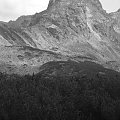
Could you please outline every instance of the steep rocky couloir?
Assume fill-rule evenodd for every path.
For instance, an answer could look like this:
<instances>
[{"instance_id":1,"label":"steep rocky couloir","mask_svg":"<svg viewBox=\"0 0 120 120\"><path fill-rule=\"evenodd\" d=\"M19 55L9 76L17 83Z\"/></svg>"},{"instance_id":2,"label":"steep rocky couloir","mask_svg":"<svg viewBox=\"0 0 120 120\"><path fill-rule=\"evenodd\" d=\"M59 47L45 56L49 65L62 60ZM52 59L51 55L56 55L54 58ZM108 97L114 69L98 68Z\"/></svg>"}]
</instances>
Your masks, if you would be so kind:
<instances>
[{"instance_id":1,"label":"steep rocky couloir","mask_svg":"<svg viewBox=\"0 0 120 120\"><path fill-rule=\"evenodd\" d=\"M70 59L78 61L83 60L87 60L99 63L107 67L115 70L120 71L120 19L120 14L119 9L117 12L109 14L103 9L101 3L97 0L50 0L47 10L41 12L34 15L27 16L23 16L19 17L16 21L11 21L7 23L0 22L0 41L6 41L1 43L2 46L6 45L11 46L29 46L33 48L37 48L37 49L50 51L61 54L61 55L66 56Z\"/></svg>"}]
</instances>

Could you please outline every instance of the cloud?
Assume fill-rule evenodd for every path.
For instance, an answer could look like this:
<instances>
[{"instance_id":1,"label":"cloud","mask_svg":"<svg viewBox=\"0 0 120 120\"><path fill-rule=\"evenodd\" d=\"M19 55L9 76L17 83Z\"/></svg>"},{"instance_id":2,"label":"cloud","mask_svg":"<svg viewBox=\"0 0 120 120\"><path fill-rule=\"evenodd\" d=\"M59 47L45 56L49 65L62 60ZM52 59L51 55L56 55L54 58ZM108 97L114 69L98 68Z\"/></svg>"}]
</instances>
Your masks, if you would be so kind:
<instances>
[{"instance_id":1,"label":"cloud","mask_svg":"<svg viewBox=\"0 0 120 120\"><path fill-rule=\"evenodd\" d=\"M42 11L46 9L48 5L49 0L0 0L0 21L5 21L14 20L18 18L19 16L23 15L27 15L34 14L34 13Z\"/></svg>"},{"instance_id":2,"label":"cloud","mask_svg":"<svg viewBox=\"0 0 120 120\"><path fill-rule=\"evenodd\" d=\"M117 11L120 7L120 0L113 0L115 1L111 0L100 0L100 2L101 2L103 7L108 13Z\"/></svg>"},{"instance_id":3,"label":"cloud","mask_svg":"<svg viewBox=\"0 0 120 120\"><path fill-rule=\"evenodd\" d=\"M10 16L13 17L11 16L16 16L17 14L15 11L15 6L9 2L5 0L0 0L0 21L1 19L1 18L7 20Z\"/></svg>"}]
</instances>

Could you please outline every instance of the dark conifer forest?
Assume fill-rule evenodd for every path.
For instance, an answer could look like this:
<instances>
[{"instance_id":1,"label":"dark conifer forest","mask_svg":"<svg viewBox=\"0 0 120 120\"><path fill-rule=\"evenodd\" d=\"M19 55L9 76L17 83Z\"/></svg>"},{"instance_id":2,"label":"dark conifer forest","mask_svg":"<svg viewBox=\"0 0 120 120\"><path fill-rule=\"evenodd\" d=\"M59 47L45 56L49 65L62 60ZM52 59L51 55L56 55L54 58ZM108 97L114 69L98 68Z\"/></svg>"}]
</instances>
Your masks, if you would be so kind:
<instances>
[{"instance_id":1,"label":"dark conifer forest","mask_svg":"<svg viewBox=\"0 0 120 120\"><path fill-rule=\"evenodd\" d=\"M120 120L120 73L110 70L106 69L101 66L91 62L81 62L79 63L71 61L64 62L50 62L45 64L40 68L40 72L37 74L21 76L13 74L12 75L8 75L4 73L0 73L0 120Z\"/></svg>"}]
</instances>

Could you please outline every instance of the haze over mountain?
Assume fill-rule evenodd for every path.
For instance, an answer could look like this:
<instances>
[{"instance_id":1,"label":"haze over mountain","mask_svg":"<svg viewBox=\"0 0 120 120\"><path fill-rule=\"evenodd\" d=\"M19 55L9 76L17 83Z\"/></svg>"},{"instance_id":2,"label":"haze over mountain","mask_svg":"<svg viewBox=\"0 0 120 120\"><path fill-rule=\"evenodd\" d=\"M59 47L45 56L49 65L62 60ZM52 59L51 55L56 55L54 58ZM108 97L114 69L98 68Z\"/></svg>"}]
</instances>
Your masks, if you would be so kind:
<instances>
[{"instance_id":1,"label":"haze over mountain","mask_svg":"<svg viewBox=\"0 0 120 120\"><path fill-rule=\"evenodd\" d=\"M39 67L45 63L52 61L62 61L73 60L78 62L81 61L86 61L84 60L90 61L101 64L105 67L118 71L120 71L120 11L118 10L117 12L108 14L102 7L101 3L97 0L50 0L48 7L45 11L43 11L34 15L24 16L19 17L16 21L11 21L7 23L5 22L0 22L0 67L2 72L24 74L32 73L35 72L35 73L39 72Z\"/></svg>"},{"instance_id":2,"label":"haze over mountain","mask_svg":"<svg viewBox=\"0 0 120 120\"><path fill-rule=\"evenodd\" d=\"M49 0L0 0L0 21L5 21L7 22L11 20L16 20L19 16L24 15L31 15L37 13L35 12L39 12L42 11L46 9L49 2Z\"/></svg>"}]
</instances>

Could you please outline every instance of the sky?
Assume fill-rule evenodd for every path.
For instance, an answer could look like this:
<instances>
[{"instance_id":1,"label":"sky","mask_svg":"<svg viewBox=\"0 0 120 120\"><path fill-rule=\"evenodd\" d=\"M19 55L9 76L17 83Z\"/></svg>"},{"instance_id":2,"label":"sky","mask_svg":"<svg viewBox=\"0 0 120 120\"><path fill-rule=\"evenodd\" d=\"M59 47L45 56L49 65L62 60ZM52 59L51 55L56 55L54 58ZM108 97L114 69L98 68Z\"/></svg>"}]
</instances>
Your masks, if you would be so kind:
<instances>
[{"instance_id":1,"label":"sky","mask_svg":"<svg viewBox=\"0 0 120 120\"><path fill-rule=\"evenodd\" d=\"M4 21L8 22L8 21L17 19L19 16L24 15L31 15L42 11L46 9L48 5L49 1L50 0L0 0L0 21ZM100 0L100 3L101 1L103 7L108 13L116 11L120 8L120 0Z\"/></svg>"}]
</instances>

